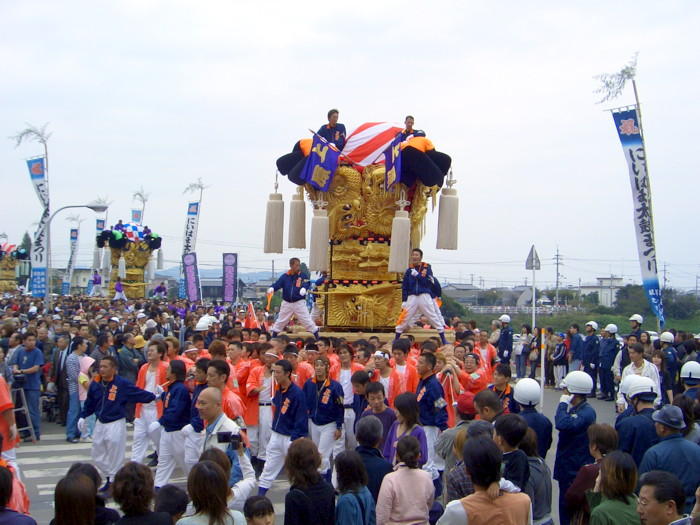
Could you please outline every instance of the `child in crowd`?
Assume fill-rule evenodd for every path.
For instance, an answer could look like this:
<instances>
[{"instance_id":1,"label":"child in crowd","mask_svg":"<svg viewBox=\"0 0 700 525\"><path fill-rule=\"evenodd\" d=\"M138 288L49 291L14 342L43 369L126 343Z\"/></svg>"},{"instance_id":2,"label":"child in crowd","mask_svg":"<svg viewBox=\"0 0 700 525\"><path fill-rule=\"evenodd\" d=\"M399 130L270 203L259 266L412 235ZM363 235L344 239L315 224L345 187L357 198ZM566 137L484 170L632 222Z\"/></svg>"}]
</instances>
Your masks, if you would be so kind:
<instances>
[{"instance_id":1,"label":"child in crowd","mask_svg":"<svg viewBox=\"0 0 700 525\"><path fill-rule=\"evenodd\" d=\"M183 516L187 508L189 501L189 497L185 491L174 485L168 484L160 488L155 498L154 512L165 512L171 516L174 524Z\"/></svg>"},{"instance_id":2,"label":"child in crowd","mask_svg":"<svg viewBox=\"0 0 700 525\"><path fill-rule=\"evenodd\" d=\"M528 458L524 451L518 449L518 446L526 434L528 427L527 422L520 416L516 414L504 414L496 420L494 427L495 429L494 440L503 454L503 470L502 474L504 478L510 481L523 491L530 475Z\"/></svg>"},{"instance_id":3,"label":"child in crowd","mask_svg":"<svg viewBox=\"0 0 700 525\"><path fill-rule=\"evenodd\" d=\"M243 512L247 525L272 525L275 520L274 508L272 503L267 497L256 495L248 498L245 503Z\"/></svg>"}]
</instances>

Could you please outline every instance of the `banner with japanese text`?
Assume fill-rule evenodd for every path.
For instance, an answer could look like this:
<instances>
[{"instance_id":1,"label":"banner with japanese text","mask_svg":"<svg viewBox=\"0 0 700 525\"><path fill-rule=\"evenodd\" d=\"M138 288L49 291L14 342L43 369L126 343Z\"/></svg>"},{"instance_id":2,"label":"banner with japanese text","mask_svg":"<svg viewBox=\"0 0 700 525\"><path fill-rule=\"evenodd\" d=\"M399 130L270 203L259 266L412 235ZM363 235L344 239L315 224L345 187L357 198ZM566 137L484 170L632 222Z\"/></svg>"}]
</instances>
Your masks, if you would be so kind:
<instances>
[{"instance_id":1,"label":"banner with japanese text","mask_svg":"<svg viewBox=\"0 0 700 525\"><path fill-rule=\"evenodd\" d=\"M63 278L62 285L61 294L65 296L70 295L71 281L77 253L78 243L78 229L70 229L70 254L65 273Z\"/></svg>"},{"instance_id":2,"label":"banner with japanese text","mask_svg":"<svg viewBox=\"0 0 700 525\"><path fill-rule=\"evenodd\" d=\"M45 157L41 157L27 160L27 164L31 179L38 197L43 208L43 212L36 230L31 250L31 259L32 271L30 283L30 288L31 294L35 297L44 297L46 293L47 279L47 262L48 250L47 227L50 216L48 183L46 178L45 161Z\"/></svg>"},{"instance_id":3,"label":"banner with japanese text","mask_svg":"<svg viewBox=\"0 0 700 525\"><path fill-rule=\"evenodd\" d=\"M647 170L645 149L637 109L614 110L612 114L629 168L634 208L634 222L642 276L643 286L653 312L659 320L662 328L665 323L663 301L658 276L652 213L651 190Z\"/></svg>"},{"instance_id":4,"label":"banner with japanese text","mask_svg":"<svg viewBox=\"0 0 700 525\"><path fill-rule=\"evenodd\" d=\"M138 209L132 209L131 212L131 222L134 223L141 224L142 222L143 211Z\"/></svg>"},{"instance_id":5,"label":"banner with japanese text","mask_svg":"<svg viewBox=\"0 0 700 525\"><path fill-rule=\"evenodd\" d=\"M198 270L196 253L188 253L182 255L182 263L184 278L185 298L192 302L201 300L201 293L200 280Z\"/></svg>"},{"instance_id":6,"label":"banner with japanese text","mask_svg":"<svg viewBox=\"0 0 700 525\"><path fill-rule=\"evenodd\" d=\"M328 143L321 137L314 132L314 136L311 150L301 174L301 178L316 188L322 191L327 191L331 183L339 162L340 152Z\"/></svg>"},{"instance_id":7,"label":"banner with japanese text","mask_svg":"<svg viewBox=\"0 0 700 525\"><path fill-rule=\"evenodd\" d=\"M401 182L401 150L402 134L398 133L394 139L384 152L386 173L385 178L385 187L388 191L396 182Z\"/></svg>"},{"instance_id":8,"label":"banner with japanese text","mask_svg":"<svg viewBox=\"0 0 700 525\"><path fill-rule=\"evenodd\" d=\"M183 244L183 255L191 253L195 250L196 240L198 225L200 206L200 202L189 202L187 209L186 220ZM179 297L184 298L187 296L184 276L181 275L179 286Z\"/></svg>"},{"instance_id":9,"label":"banner with japanese text","mask_svg":"<svg viewBox=\"0 0 700 525\"><path fill-rule=\"evenodd\" d=\"M223 253L223 276L222 280L223 288L223 298L224 302L233 303L236 301L237 295L237 285L238 281L237 272L237 253Z\"/></svg>"}]
</instances>

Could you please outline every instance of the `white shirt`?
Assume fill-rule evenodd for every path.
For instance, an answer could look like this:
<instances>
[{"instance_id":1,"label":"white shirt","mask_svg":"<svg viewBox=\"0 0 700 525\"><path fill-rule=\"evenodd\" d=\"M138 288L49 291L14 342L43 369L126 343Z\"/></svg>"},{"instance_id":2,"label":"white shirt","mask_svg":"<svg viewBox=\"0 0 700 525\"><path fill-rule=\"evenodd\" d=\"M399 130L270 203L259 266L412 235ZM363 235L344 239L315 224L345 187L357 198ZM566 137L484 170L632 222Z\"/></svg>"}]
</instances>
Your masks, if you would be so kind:
<instances>
[{"instance_id":1,"label":"white shirt","mask_svg":"<svg viewBox=\"0 0 700 525\"><path fill-rule=\"evenodd\" d=\"M341 368L339 375L339 382L343 388L344 394L344 404L352 404L354 399L354 393L351 381L352 371L351 369L345 370Z\"/></svg>"},{"instance_id":2,"label":"white shirt","mask_svg":"<svg viewBox=\"0 0 700 525\"><path fill-rule=\"evenodd\" d=\"M258 401L260 403L270 403L272 399L271 389L272 381L272 376L268 377L263 377L263 389L260 391Z\"/></svg>"}]
</instances>

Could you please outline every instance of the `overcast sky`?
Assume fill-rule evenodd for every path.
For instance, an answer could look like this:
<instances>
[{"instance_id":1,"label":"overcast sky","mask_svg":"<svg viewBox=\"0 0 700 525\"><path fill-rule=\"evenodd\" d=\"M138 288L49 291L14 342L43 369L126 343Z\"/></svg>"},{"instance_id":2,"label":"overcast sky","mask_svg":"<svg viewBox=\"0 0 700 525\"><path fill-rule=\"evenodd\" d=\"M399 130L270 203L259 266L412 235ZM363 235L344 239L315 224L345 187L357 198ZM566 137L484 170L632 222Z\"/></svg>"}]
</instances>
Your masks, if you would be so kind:
<instances>
[{"instance_id":1,"label":"overcast sky","mask_svg":"<svg viewBox=\"0 0 700 525\"><path fill-rule=\"evenodd\" d=\"M0 3L0 176L6 193L0 213L0 230L17 244L26 230L32 232L42 212L23 159L42 153L39 144L27 143L17 148L6 138L30 124L49 123L50 193L52 209L105 196L110 200L109 223L129 219L133 192L141 187L149 193L144 222L163 236L166 267L178 262L188 197L182 191L199 177L210 186L204 193L197 249L203 267L220 267L222 251L239 252L241 272L269 269L273 258L278 272L292 255L308 259L308 253L291 250L275 257L262 252L265 206L274 182L275 160L324 122L329 108L337 107L348 131L367 121L401 121L410 112L440 150L451 155L460 199L460 250L435 250L436 212L429 216L423 250L442 281L511 286L532 278L523 263L534 243L544 264L537 283L554 283L553 257L559 246L564 285L593 282L597 276L622 275L626 282L640 282L627 165L608 108L634 103L631 87L612 103L597 105L595 74L618 71L639 50L637 83L642 104L660 271L665 261L669 286L694 289L700 269L700 244L697 232L698 167L693 155L697 151L700 5L695 1L482 2L464 1L295 2L281 1L25 1ZM68 211L52 221L54 265L64 265L68 255ZM81 209L82 227L78 265L91 265L95 214ZM288 204L295 187L284 178L280 185Z\"/></svg>"}]
</instances>

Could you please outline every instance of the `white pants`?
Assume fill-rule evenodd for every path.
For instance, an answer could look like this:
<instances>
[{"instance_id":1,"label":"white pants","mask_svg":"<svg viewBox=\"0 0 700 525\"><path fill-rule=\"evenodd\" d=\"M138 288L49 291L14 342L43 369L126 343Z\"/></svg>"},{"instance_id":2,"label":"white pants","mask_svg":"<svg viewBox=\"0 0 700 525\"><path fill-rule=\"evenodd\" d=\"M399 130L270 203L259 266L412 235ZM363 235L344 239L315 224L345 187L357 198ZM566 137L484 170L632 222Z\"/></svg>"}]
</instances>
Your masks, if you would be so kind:
<instances>
[{"instance_id":1,"label":"white pants","mask_svg":"<svg viewBox=\"0 0 700 525\"><path fill-rule=\"evenodd\" d=\"M319 426L309 420L309 434L311 439L317 446L322 459L321 464L318 470L321 474L325 474L330 468L330 458L331 454L334 450L337 443L342 443L341 439L335 440L334 434L337 427L334 422Z\"/></svg>"},{"instance_id":2,"label":"white pants","mask_svg":"<svg viewBox=\"0 0 700 525\"><path fill-rule=\"evenodd\" d=\"M266 449L270 439L272 422L272 406L259 406L258 425L248 427L248 436L251 456L256 457L260 460L266 461Z\"/></svg>"},{"instance_id":3,"label":"white pants","mask_svg":"<svg viewBox=\"0 0 700 525\"><path fill-rule=\"evenodd\" d=\"M113 301L120 300L127 302L128 300L124 292L116 292Z\"/></svg>"},{"instance_id":4,"label":"white pants","mask_svg":"<svg viewBox=\"0 0 700 525\"><path fill-rule=\"evenodd\" d=\"M553 373L555 381L555 387L560 388L564 378L566 374L566 365L554 365L553 368Z\"/></svg>"},{"instance_id":5,"label":"white pants","mask_svg":"<svg viewBox=\"0 0 700 525\"><path fill-rule=\"evenodd\" d=\"M154 487L161 487L166 484L172 475L177 463L186 475L189 471L186 466L185 459L185 446L183 437L181 431L166 432L164 429L161 433L159 449L158 462L155 479Z\"/></svg>"},{"instance_id":6,"label":"white pants","mask_svg":"<svg viewBox=\"0 0 700 525\"><path fill-rule=\"evenodd\" d=\"M126 420L122 418L116 421L108 423L102 423L97 420L93 434L92 453L92 459L98 469L107 477L112 481L124 462L126 442Z\"/></svg>"},{"instance_id":7,"label":"white pants","mask_svg":"<svg viewBox=\"0 0 700 525\"><path fill-rule=\"evenodd\" d=\"M354 450L357 445L354 432L355 413L352 408L344 408L344 422L340 439L335 442L333 452L333 457L337 457L343 450Z\"/></svg>"},{"instance_id":8,"label":"white pants","mask_svg":"<svg viewBox=\"0 0 700 525\"><path fill-rule=\"evenodd\" d=\"M437 455L435 451L435 444L440 432L439 428L435 426L424 426L423 429L426 435L426 440L428 452L428 458L422 469L431 474L433 481L439 477L439 471L443 471L446 469L444 460Z\"/></svg>"},{"instance_id":9,"label":"white pants","mask_svg":"<svg viewBox=\"0 0 700 525\"><path fill-rule=\"evenodd\" d=\"M159 454L159 446L162 426L160 426L152 432L148 431L150 425L157 421L157 413L154 409L151 413L142 407L140 417L134 420L134 431L132 447L131 461L138 463L142 462L148 449L149 439L152 443L155 451Z\"/></svg>"},{"instance_id":10,"label":"white pants","mask_svg":"<svg viewBox=\"0 0 700 525\"><path fill-rule=\"evenodd\" d=\"M259 478L259 487L269 489L281 471L284 465L284 461L286 457L287 451L291 443L291 437L272 431L267 448L267 459L262 473Z\"/></svg>"},{"instance_id":11,"label":"white pants","mask_svg":"<svg viewBox=\"0 0 700 525\"><path fill-rule=\"evenodd\" d=\"M277 333L282 331L293 316L311 333L315 333L318 331L318 327L312 319L307 308L305 300L300 300L293 303L282 301L278 317L272 328L272 332Z\"/></svg>"},{"instance_id":12,"label":"white pants","mask_svg":"<svg viewBox=\"0 0 700 525\"><path fill-rule=\"evenodd\" d=\"M204 437L202 433L197 433L191 430L187 432L180 431L181 436L183 436L184 457L185 467L185 473L187 474L198 461L201 454Z\"/></svg>"},{"instance_id":13,"label":"white pants","mask_svg":"<svg viewBox=\"0 0 700 525\"><path fill-rule=\"evenodd\" d=\"M443 317L437 302L436 298L432 299L432 304L434 315L437 319L442 319ZM413 318L409 321L409 326L413 326L417 322L420 320L421 313L417 311ZM437 326L432 327L435 328L444 327L444 322Z\"/></svg>"},{"instance_id":14,"label":"white pants","mask_svg":"<svg viewBox=\"0 0 700 525\"><path fill-rule=\"evenodd\" d=\"M103 297L102 287L101 284L97 284L99 285L93 285L93 287L90 294L90 297L94 297L96 296Z\"/></svg>"},{"instance_id":15,"label":"white pants","mask_svg":"<svg viewBox=\"0 0 700 525\"><path fill-rule=\"evenodd\" d=\"M406 303L406 307L402 312L394 332L399 334L409 327L413 318L422 313L429 321L431 325L436 328L439 333L444 333L444 319L436 314L436 303L428 293L417 295L409 295Z\"/></svg>"},{"instance_id":16,"label":"white pants","mask_svg":"<svg viewBox=\"0 0 700 525\"><path fill-rule=\"evenodd\" d=\"M314 302L312 306L311 313L311 317L314 322L321 321L323 317L323 310L319 309L316 302Z\"/></svg>"}]
</instances>

